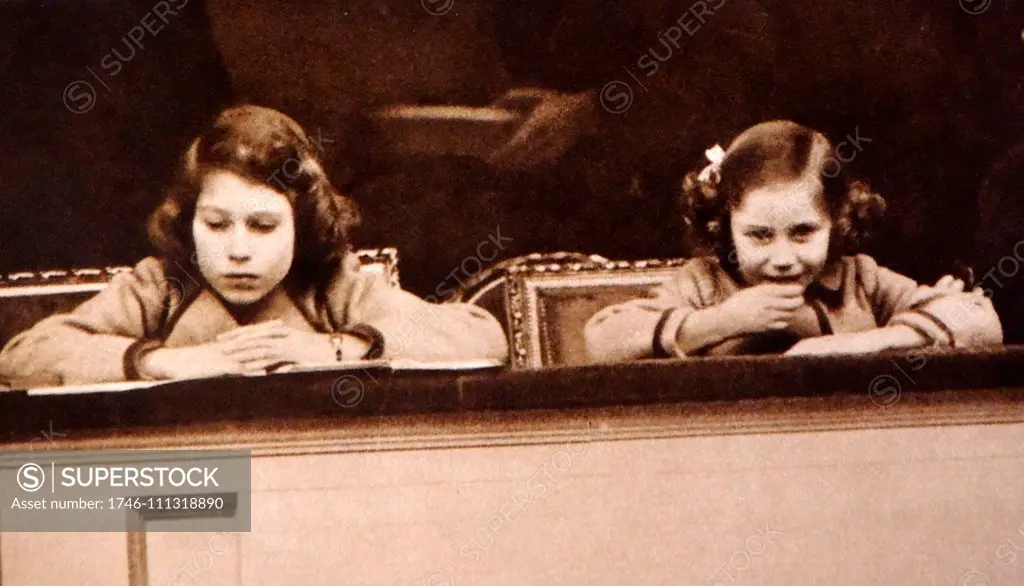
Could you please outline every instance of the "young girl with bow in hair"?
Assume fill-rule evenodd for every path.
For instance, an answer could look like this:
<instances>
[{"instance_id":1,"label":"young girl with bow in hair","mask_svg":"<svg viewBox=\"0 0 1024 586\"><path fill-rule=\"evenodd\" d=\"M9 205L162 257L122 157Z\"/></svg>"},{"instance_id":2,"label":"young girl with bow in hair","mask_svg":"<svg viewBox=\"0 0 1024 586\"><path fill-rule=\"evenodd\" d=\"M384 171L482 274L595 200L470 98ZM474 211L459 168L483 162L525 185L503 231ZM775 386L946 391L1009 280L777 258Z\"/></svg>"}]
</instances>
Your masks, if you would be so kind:
<instances>
[{"instance_id":1,"label":"young girl with bow in hair","mask_svg":"<svg viewBox=\"0 0 1024 586\"><path fill-rule=\"evenodd\" d=\"M973 347L1002 343L1002 330L992 304L978 291L964 292L964 282L945 276L934 287L918 285L915 281L878 265L870 256L854 253L884 209L884 201L861 183L849 181L833 155L833 145L821 133L787 120L761 123L741 133L724 152L708 154L719 160L686 178L687 220L714 249L716 255L691 259L655 298L635 300L603 309L588 322L585 332L590 358L599 361L726 354L786 352L790 354L860 353L926 346Z\"/></svg>"}]
</instances>

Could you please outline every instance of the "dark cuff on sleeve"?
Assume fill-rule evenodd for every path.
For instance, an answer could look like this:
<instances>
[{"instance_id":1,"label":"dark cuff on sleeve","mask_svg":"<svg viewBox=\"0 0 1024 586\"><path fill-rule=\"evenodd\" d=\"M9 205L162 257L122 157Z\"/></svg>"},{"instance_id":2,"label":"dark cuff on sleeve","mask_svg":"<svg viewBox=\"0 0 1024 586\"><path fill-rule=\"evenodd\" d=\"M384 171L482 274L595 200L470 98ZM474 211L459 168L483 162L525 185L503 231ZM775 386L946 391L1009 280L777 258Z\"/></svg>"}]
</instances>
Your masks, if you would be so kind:
<instances>
[{"instance_id":1,"label":"dark cuff on sleeve","mask_svg":"<svg viewBox=\"0 0 1024 586\"><path fill-rule=\"evenodd\" d=\"M375 359L379 358L383 355L385 346L385 340L383 335L379 330L372 326L365 324L357 324L343 327L338 333L351 335L358 337L368 342L370 346L363 359Z\"/></svg>"},{"instance_id":2,"label":"dark cuff on sleeve","mask_svg":"<svg viewBox=\"0 0 1024 586\"><path fill-rule=\"evenodd\" d=\"M930 313L920 309L912 309L898 315L891 321L891 325L903 325L915 330L931 344L936 345L947 345L951 347L955 346L955 335L948 325Z\"/></svg>"},{"instance_id":3,"label":"dark cuff on sleeve","mask_svg":"<svg viewBox=\"0 0 1024 586\"><path fill-rule=\"evenodd\" d=\"M662 315L655 327L652 341L653 347L653 356L657 358L679 358L684 356L678 347L677 340L683 323L693 312L677 307L666 310Z\"/></svg>"},{"instance_id":4,"label":"dark cuff on sleeve","mask_svg":"<svg viewBox=\"0 0 1024 586\"><path fill-rule=\"evenodd\" d=\"M920 309L914 309L913 313L920 315L932 322L936 327L939 330L946 336L948 345L951 347L955 347L956 343L956 337L954 333L946 323L927 311Z\"/></svg>"},{"instance_id":5,"label":"dark cuff on sleeve","mask_svg":"<svg viewBox=\"0 0 1024 586\"><path fill-rule=\"evenodd\" d=\"M140 361L144 355L163 346L162 341L150 339L141 339L134 342L126 349L123 359L123 367L126 380L140 380L144 379L139 370Z\"/></svg>"},{"instance_id":6,"label":"dark cuff on sleeve","mask_svg":"<svg viewBox=\"0 0 1024 586\"><path fill-rule=\"evenodd\" d=\"M674 308L664 311L654 329L652 340L653 358L671 358L674 356L667 352L662 343L662 339L665 333L666 325L674 310Z\"/></svg>"}]
</instances>

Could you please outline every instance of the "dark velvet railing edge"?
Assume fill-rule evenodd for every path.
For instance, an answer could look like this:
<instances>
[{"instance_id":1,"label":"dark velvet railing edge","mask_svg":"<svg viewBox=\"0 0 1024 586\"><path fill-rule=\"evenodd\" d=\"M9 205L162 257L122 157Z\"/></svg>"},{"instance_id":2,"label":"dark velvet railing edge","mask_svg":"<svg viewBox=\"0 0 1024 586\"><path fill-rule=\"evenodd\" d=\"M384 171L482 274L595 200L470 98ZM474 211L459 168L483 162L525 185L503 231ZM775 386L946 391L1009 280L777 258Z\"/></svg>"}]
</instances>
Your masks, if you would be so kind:
<instances>
[{"instance_id":1,"label":"dark velvet railing edge","mask_svg":"<svg viewBox=\"0 0 1024 586\"><path fill-rule=\"evenodd\" d=\"M884 403L894 394L971 389L1004 389L1024 401L1024 345L992 351L922 351L856 356L782 358L775 356L711 358L682 361L656 361L486 373L379 371L360 373L294 373L255 378L235 377L198 381L185 381L134 391L31 396L25 391L0 392L0 442L29 441L57 421L61 430L90 429L173 428L211 422L244 422L298 419L338 421L339 426L354 417L502 410L565 409L664 403L727 401L776 397L811 397L864 394Z\"/></svg>"}]
</instances>

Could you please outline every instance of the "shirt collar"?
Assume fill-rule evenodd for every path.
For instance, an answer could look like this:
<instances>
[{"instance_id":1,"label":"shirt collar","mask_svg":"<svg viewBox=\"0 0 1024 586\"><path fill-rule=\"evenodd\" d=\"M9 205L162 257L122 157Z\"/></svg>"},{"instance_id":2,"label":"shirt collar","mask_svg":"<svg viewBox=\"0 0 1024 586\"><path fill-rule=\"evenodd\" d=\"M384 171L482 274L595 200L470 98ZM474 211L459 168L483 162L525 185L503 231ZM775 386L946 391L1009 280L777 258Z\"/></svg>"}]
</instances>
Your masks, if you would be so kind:
<instances>
[{"instance_id":1,"label":"shirt collar","mask_svg":"<svg viewBox=\"0 0 1024 586\"><path fill-rule=\"evenodd\" d=\"M824 268L822 272L819 276L808 288L808 294L820 299L830 306L835 306L841 304L842 300L842 286L845 276L845 264L841 257L829 262Z\"/></svg>"}]
</instances>

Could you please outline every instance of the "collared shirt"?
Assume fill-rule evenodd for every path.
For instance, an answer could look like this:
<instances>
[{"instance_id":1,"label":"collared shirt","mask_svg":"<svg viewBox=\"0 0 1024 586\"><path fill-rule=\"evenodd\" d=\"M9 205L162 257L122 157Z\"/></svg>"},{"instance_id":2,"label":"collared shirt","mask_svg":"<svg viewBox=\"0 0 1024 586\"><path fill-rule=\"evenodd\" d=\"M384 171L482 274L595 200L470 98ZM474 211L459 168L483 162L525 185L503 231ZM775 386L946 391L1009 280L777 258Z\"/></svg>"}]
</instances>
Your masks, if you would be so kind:
<instances>
[{"instance_id":1,"label":"collared shirt","mask_svg":"<svg viewBox=\"0 0 1024 586\"><path fill-rule=\"evenodd\" d=\"M805 306L797 311L792 325L785 332L773 332L731 339L701 352L713 354L744 354L782 351L801 338L842 333L861 332L892 325L907 325L934 344L958 347L972 347L1002 343L1002 332L997 315L988 299L969 293L960 293L919 285L912 279L880 266L867 254L836 259L830 263L805 292ZM605 308L593 316L586 326L587 349L593 358L643 358L655 356L684 356L676 341L684 320L694 312L720 304L742 288L712 256L693 259L681 267L675 277L652 298L634 300Z\"/></svg>"}]
</instances>

